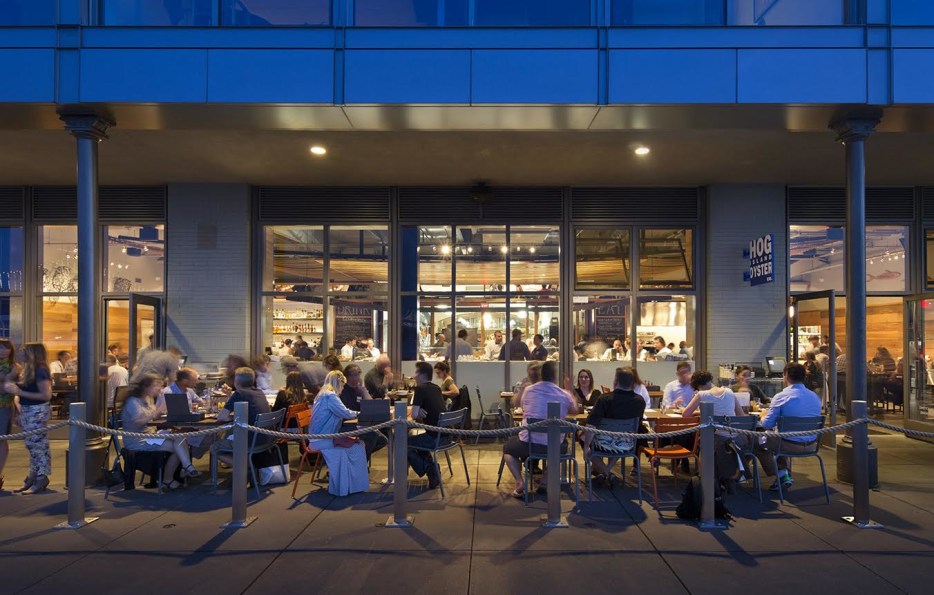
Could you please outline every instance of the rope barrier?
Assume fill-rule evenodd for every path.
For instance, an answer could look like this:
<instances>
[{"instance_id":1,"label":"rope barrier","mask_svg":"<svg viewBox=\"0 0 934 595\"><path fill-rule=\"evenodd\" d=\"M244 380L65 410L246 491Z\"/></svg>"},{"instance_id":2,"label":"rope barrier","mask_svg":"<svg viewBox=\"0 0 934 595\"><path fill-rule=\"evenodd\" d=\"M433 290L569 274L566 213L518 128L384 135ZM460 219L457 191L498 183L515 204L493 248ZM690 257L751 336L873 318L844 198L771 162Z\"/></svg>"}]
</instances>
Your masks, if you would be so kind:
<instances>
[{"instance_id":1,"label":"rope barrier","mask_svg":"<svg viewBox=\"0 0 934 595\"><path fill-rule=\"evenodd\" d=\"M861 418L837 425L819 429L788 432L766 432L737 428L729 425L729 419L724 423L701 424L680 430L661 433L643 433L615 432L587 426L566 420L555 420L558 425L585 430L594 434L623 439L650 439L671 438L688 435L708 427L743 435L756 436L768 435L784 438L816 436L844 431L865 424L869 424L917 438L934 438L934 433L908 429L869 418ZM236 424L232 423L189 432L177 433L139 433L103 427L77 420L66 420L41 428L9 434L0 434L0 441L20 440L30 436L41 434L72 425L103 434L144 439L161 438L187 438L211 435L232 429ZM531 424L491 430L475 430L447 427L438 427L407 420L403 424L408 428L464 437L509 437L528 430L547 427L552 421L547 419ZM356 437L394 427L397 422L387 421L379 424L345 432L325 434L292 433L244 425L249 431L276 438L310 440Z\"/></svg>"},{"instance_id":2,"label":"rope barrier","mask_svg":"<svg viewBox=\"0 0 934 595\"><path fill-rule=\"evenodd\" d=\"M51 425L26 431L10 434L0 434L0 441L20 440L35 435L43 434L70 425L69 421L63 421Z\"/></svg>"}]
</instances>

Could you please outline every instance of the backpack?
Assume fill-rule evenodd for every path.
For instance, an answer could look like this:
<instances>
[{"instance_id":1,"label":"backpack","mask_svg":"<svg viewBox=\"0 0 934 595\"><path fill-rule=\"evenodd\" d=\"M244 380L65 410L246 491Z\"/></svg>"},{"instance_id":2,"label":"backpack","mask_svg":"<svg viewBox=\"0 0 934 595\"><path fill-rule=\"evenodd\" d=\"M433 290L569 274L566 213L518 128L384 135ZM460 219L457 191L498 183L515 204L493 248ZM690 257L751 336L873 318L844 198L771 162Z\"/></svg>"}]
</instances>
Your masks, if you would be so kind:
<instances>
[{"instance_id":1,"label":"backpack","mask_svg":"<svg viewBox=\"0 0 934 595\"><path fill-rule=\"evenodd\" d=\"M690 479L682 495L682 500L676 509L676 514L680 519L692 521L699 521L702 515L703 497L700 477L696 476ZM715 488L714 515L716 519L724 519L728 520L732 519L731 513L724 504L718 481L714 483Z\"/></svg>"}]
</instances>

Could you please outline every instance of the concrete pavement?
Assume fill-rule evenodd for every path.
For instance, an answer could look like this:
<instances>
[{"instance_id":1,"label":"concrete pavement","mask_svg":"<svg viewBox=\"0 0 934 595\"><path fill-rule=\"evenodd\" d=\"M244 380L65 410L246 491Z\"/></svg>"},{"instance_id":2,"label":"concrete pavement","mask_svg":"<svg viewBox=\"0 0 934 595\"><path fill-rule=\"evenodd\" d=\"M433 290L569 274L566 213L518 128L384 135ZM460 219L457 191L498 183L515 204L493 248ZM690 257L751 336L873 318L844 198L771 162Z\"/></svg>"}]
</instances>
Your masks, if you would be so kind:
<instances>
[{"instance_id":1,"label":"concrete pavement","mask_svg":"<svg viewBox=\"0 0 934 595\"><path fill-rule=\"evenodd\" d=\"M62 486L64 441L54 441L55 472L51 493L31 496L10 494L26 471L22 443L13 443L5 491L0 493L0 593L127 592L277 593L281 592L456 593L574 592L721 593L727 589L774 593L837 593L848 589L874 593L929 593L934 569L934 446L899 436L872 435L879 450L881 489L872 493L873 518L886 526L879 530L859 530L839 520L851 511L851 488L831 481L832 504L824 504L816 461L795 461L796 483L783 506L772 493L761 506L751 490L743 490L726 501L736 518L726 530L709 532L677 519L674 512L679 496L667 471L662 471L660 511L652 505L649 485L640 506L634 487L597 490L591 503L584 486L578 510L565 490L563 503L571 528L547 530L539 526L546 502L540 497L528 507L506 495L512 484L507 470L501 487L495 487L501 446L492 444L467 447L471 484L467 485L457 456L452 479L445 472L447 499L410 475L409 508L416 520L412 529L387 529L380 526L392 512L392 492L377 483L385 474L385 450L374 456L371 491L339 499L326 494L326 483L310 484L304 475L295 500L290 498L291 486L276 486L257 502L251 490L249 514L260 518L241 531L219 529L230 517L229 485L212 495L207 482L164 495L159 503L154 490L118 491L105 501L102 490L87 490L88 512L101 520L77 531L53 531L51 527L65 519L67 495ZM835 477L835 453L824 450L830 478Z\"/></svg>"}]
</instances>

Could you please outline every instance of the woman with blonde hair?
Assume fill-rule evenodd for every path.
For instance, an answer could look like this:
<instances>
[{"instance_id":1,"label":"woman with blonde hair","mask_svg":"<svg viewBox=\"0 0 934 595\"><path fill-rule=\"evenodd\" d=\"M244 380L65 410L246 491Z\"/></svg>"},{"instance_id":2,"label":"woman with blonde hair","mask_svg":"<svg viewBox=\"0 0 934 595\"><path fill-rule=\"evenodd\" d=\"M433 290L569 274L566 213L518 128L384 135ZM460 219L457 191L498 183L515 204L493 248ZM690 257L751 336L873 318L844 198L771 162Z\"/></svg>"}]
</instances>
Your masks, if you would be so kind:
<instances>
[{"instance_id":1,"label":"woman with blonde hair","mask_svg":"<svg viewBox=\"0 0 934 595\"><path fill-rule=\"evenodd\" d=\"M23 362L23 371L18 383L7 380L4 386L4 391L17 397L20 425L24 431L29 431L44 428L50 418L51 382L51 375L47 361L47 351L42 343L26 343L21 351ZM23 441L29 453L30 470L19 492L36 493L45 491L49 484L49 476L51 472L51 457L47 432L26 437Z\"/></svg>"},{"instance_id":2,"label":"woman with blonde hair","mask_svg":"<svg viewBox=\"0 0 934 595\"><path fill-rule=\"evenodd\" d=\"M368 490L369 481L366 454L363 442L356 438L318 439L309 441L309 448L321 452L329 471L329 483L328 490L332 495L341 496ZM312 415L309 430L309 434L332 434L341 432L343 421L355 418L357 414L345 406L339 397L346 383L346 378L342 372L335 370L328 373L312 405Z\"/></svg>"},{"instance_id":3,"label":"woman with blonde hair","mask_svg":"<svg viewBox=\"0 0 934 595\"><path fill-rule=\"evenodd\" d=\"M20 372L20 367L15 360L16 349L14 344L7 338L0 338L0 379L3 383L14 381ZM12 430L12 420L16 410L15 403L15 396L8 392L4 392L0 386L0 434L9 434ZM4 482L3 472L9 451L9 441L3 440L0 444L0 490L2 490Z\"/></svg>"}]
</instances>

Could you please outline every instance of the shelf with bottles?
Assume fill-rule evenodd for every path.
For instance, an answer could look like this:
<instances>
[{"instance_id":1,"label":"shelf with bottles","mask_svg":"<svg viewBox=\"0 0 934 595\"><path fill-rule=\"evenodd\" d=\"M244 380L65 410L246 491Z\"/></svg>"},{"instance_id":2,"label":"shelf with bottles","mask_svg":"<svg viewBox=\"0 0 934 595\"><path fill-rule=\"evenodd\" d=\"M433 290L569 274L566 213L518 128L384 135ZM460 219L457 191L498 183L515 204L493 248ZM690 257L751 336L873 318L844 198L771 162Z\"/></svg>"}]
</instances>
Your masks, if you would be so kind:
<instances>
[{"instance_id":1,"label":"shelf with bottles","mask_svg":"<svg viewBox=\"0 0 934 595\"><path fill-rule=\"evenodd\" d=\"M323 331L322 327L315 325L298 323L300 324L273 325L272 330L273 334L293 334L298 333L317 334L321 334Z\"/></svg>"},{"instance_id":2,"label":"shelf with bottles","mask_svg":"<svg viewBox=\"0 0 934 595\"><path fill-rule=\"evenodd\" d=\"M273 313L273 320L323 320L323 309L290 309L274 308Z\"/></svg>"},{"instance_id":3,"label":"shelf with bottles","mask_svg":"<svg viewBox=\"0 0 934 595\"><path fill-rule=\"evenodd\" d=\"M273 332L273 336L279 336L292 337L297 334L300 334L304 336L323 336L323 332L311 331L290 331L288 332Z\"/></svg>"}]
</instances>

